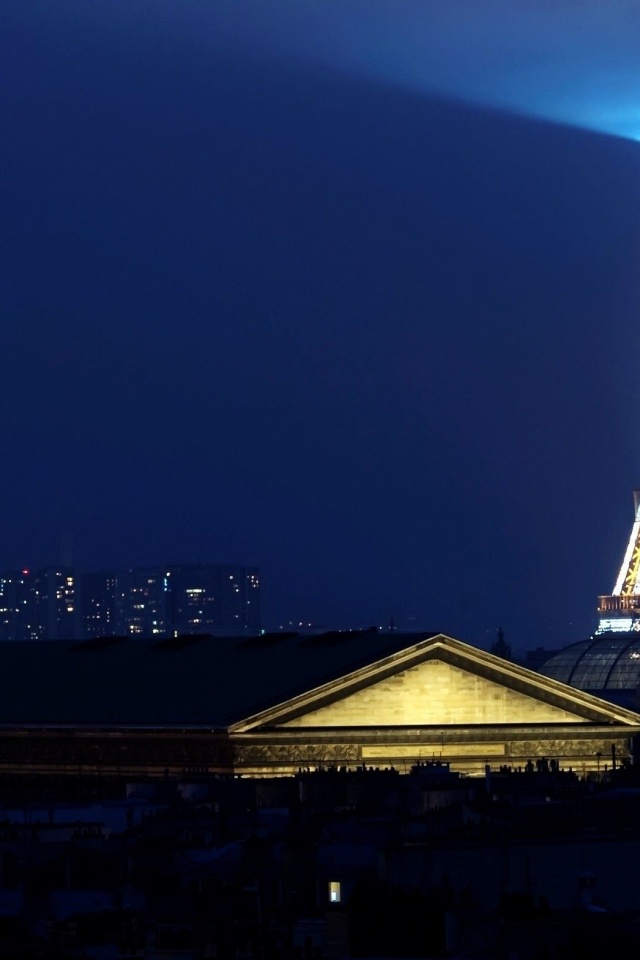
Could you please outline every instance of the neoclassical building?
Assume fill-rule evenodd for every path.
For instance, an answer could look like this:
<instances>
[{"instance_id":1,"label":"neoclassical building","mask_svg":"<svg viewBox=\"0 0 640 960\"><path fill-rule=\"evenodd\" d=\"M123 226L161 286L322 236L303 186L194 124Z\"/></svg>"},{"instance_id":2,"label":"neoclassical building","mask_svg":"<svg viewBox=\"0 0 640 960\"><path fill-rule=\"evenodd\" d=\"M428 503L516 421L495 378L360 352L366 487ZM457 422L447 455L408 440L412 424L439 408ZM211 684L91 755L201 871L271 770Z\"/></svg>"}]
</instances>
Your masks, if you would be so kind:
<instances>
[{"instance_id":1,"label":"neoclassical building","mask_svg":"<svg viewBox=\"0 0 640 960\"><path fill-rule=\"evenodd\" d=\"M582 773L631 759L634 738L640 731L640 715L441 634L401 634L347 631L310 637L279 634L250 638L186 637L160 641L111 638L81 643L0 643L0 771L135 776L212 772L258 776L293 774L302 768L366 765L407 769L416 762L437 759L466 774L482 774L486 764L520 766L545 756Z\"/></svg>"}]
</instances>

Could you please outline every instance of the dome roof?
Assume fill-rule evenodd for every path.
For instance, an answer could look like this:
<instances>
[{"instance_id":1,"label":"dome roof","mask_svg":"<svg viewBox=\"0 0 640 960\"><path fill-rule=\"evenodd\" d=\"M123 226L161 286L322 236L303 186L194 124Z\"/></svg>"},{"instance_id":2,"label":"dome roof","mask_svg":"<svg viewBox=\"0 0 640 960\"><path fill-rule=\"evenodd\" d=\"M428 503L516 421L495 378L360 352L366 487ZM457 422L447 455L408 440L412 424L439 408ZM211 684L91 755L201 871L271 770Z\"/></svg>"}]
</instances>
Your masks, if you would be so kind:
<instances>
[{"instance_id":1,"label":"dome roof","mask_svg":"<svg viewBox=\"0 0 640 960\"><path fill-rule=\"evenodd\" d=\"M582 690L601 691L635 690L640 680L640 635L619 634L609 633L576 643L555 654L540 667L540 673L548 677L565 683Z\"/></svg>"}]
</instances>

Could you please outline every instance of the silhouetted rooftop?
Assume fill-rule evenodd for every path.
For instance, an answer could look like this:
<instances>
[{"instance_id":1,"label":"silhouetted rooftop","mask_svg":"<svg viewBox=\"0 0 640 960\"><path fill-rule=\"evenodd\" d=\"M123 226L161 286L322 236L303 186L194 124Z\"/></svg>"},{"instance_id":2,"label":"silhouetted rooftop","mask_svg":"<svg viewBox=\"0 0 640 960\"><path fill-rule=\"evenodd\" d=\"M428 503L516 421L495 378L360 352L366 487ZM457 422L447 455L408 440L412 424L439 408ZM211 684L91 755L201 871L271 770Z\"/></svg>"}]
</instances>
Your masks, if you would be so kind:
<instances>
[{"instance_id":1,"label":"silhouetted rooftop","mask_svg":"<svg viewBox=\"0 0 640 960\"><path fill-rule=\"evenodd\" d=\"M107 638L82 642L48 641L0 642L0 725L72 724L76 725L171 725L223 727L433 636L429 633L400 634L369 631L344 631L309 637L289 633L265 635L256 638L194 636L157 640Z\"/></svg>"}]
</instances>

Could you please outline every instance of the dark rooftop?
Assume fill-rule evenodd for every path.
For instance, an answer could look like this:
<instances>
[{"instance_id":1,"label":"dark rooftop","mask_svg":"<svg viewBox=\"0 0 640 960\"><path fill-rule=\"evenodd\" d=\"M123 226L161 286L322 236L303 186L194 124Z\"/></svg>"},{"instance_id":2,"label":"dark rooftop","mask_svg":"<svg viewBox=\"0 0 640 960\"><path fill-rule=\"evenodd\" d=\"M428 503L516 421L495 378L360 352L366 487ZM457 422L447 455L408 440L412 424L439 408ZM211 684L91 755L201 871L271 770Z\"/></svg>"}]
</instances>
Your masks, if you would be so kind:
<instances>
[{"instance_id":1,"label":"dark rooftop","mask_svg":"<svg viewBox=\"0 0 640 960\"><path fill-rule=\"evenodd\" d=\"M44 641L0 642L0 725L29 725L200 726L223 727L433 636L429 633L378 633L372 630L335 632L312 637L293 634L272 634L253 638L196 636L149 640L114 638L82 642Z\"/></svg>"}]
</instances>

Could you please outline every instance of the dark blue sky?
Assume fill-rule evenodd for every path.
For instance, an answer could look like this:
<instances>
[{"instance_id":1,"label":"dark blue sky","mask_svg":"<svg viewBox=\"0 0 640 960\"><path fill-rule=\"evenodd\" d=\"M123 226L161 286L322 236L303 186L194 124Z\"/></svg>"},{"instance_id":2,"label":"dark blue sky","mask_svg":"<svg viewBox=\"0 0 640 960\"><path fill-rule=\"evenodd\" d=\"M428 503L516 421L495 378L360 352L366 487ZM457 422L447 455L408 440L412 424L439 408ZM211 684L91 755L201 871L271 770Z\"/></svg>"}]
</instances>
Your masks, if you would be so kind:
<instances>
[{"instance_id":1,"label":"dark blue sky","mask_svg":"<svg viewBox=\"0 0 640 960\"><path fill-rule=\"evenodd\" d=\"M327 3L323 44L310 19L307 57L298 4L94 3L5 0L0 14L2 319L3 532L0 567L56 561L61 534L73 531L79 565L94 568L168 560L217 560L261 565L267 626L300 617L340 627L389 622L449 632L467 641L488 644L501 623L515 648L563 644L591 631L596 595L612 588L632 516L631 488L640 481L638 350L640 227L640 144L584 127L584 78L595 48L575 49L561 89L576 90L576 127L546 122L536 82L526 90L519 73L519 104L504 102L510 64L501 53L526 25L511 23L495 50L495 105L484 80L492 36L478 33L479 56L458 87L398 77L397 5L376 6L376 27L367 34L372 70L347 42L364 20L339 33L338 7ZM607 59L629 65L629 28L607 37ZM454 51L450 23L441 35L435 17L431 46ZM475 35L470 5L461 3L467 47ZM265 7L279 30L266 30Z\"/></svg>"}]
</instances>

